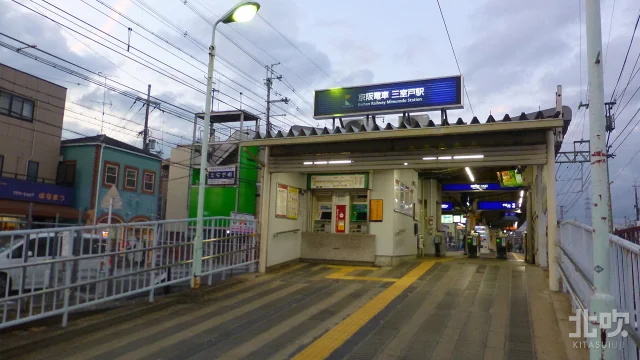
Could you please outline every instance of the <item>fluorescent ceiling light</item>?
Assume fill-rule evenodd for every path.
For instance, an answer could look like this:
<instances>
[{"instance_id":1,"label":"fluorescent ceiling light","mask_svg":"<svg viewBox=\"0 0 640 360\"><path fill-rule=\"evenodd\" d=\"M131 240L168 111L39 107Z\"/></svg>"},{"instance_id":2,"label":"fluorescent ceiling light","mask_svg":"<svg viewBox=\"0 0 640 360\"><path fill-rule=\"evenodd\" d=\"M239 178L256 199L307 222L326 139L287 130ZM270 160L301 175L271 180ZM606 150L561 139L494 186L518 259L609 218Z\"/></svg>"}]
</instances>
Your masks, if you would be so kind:
<instances>
[{"instance_id":1,"label":"fluorescent ceiling light","mask_svg":"<svg viewBox=\"0 0 640 360\"><path fill-rule=\"evenodd\" d=\"M442 156L437 158L439 159L437 160L448 160L452 159L452 156Z\"/></svg>"},{"instance_id":2,"label":"fluorescent ceiling light","mask_svg":"<svg viewBox=\"0 0 640 360\"><path fill-rule=\"evenodd\" d=\"M454 156L453 159L479 159L484 158L484 155L462 155L458 156Z\"/></svg>"},{"instance_id":3,"label":"fluorescent ceiling light","mask_svg":"<svg viewBox=\"0 0 640 360\"><path fill-rule=\"evenodd\" d=\"M307 165L311 165L314 163L311 161L306 161L302 164Z\"/></svg>"},{"instance_id":4,"label":"fluorescent ceiling light","mask_svg":"<svg viewBox=\"0 0 640 360\"><path fill-rule=\"evenodd\" d=\"M330 161L327 163L332 164L348 164L352 163L352 160L333 160L335 161Z\"/></svg>"},{"instance_id":5,"label":"fluorescent ceiling light","mask_svg":"<svg viewBox=\"0 0 640 360\"><path fill-rule=\"evenodd\" d=\"M404 165L407 166L409 164L405 162Z\"/></svg>"},{"instance_id":6,"label":"fluorescent ceiling light","mask_svg":"<svg viewBox=\"0 0 640 360\"><path fill-rule=\"evenodd\" d=\"M524 195L524 190L521 190L520 195L521 199Z\"/></svg>"},{"instance_id":7,"label":"fluorescent ceiling light","mask_svg":"<svg viewBox=\"0 0 640 360\"><path fill-rule=\"evenodd\" d=\"M438 158L434 157L424 157L423 160L435 160Z\"/></svg>"},{"instance_id":8,"label":"fluorescent ceiling light","mask_svg":"<svg viewBox=\"0 0 640 360\"><path fill-rule=\"evenodd\" d=\"M475 179L469 167L465 167L465 169L469 177L472 182L475 182Z\"/></svg>"},{"instance_id":9,"label":"fluorescent ceiling light","mask_svg":"<svg viewBox=\"0 0 640 360\"><path fill-rule=\"evenodd\" d=\"M327 161L317 161L313 163L316 165L324 165L328 163Z\"/></svg>"}]
</instances>

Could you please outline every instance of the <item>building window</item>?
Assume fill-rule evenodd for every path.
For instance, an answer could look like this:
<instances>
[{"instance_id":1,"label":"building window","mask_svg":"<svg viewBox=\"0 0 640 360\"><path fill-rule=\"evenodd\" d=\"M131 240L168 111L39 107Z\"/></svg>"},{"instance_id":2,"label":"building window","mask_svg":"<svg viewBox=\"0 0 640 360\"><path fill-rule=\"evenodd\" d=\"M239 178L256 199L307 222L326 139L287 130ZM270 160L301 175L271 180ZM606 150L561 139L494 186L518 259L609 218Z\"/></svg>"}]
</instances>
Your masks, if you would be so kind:
<instances>
[{"instance_id":1,"label":"building window","mask_svg":"<svg viewBox=\"0 0 640 360\"><path fill-rule=\"evenodd\" d=\"M28 121L33 121L34 109L34 102L26 98L16 95L2 91L0 94L0 114L1 114Z\"/></svg>"},{"instance_id":2,"label":"building window","mask_svg":"<svg viewBox=\"0 0 640 360\"><path fill-rule=\"evenodd\" d=\"M135 191L137 191L137 187L138 169L136 168L126 166L125 169L125 176L124 189Z\"/></svg>"},{"instance_id":3,"label":"building window","mask_svg":"<svg viewBox=\"0 0 640 360\"><path fill-rule=\"evenodd\" d=\"M38 176L39 164L38 162L29 160L28 162L27 175L27 179L28 181L37 182Z\"/></svg>"},{"instance_id":4,"label":"building window","mask_svg":"<svg viewBox=\"0 0 640 360\"><path fill-rule=\"evenodd\" d=\"M155 179L156 173L151 171L145 170L143 174L143 187L142 192L145 193L150 194L154 194L155 188Z\"/></svg>"},{"instance_id":5,"label":"building window","mask_svg":"<svg viewBox=\"0 0 640 360\"><path fill-rule=\"evenodd\" d=\"M56 184L62 186L73 187L75 182L75 177L76 167L77 161L65 161L59 163L57 171Z\"/></svg>"},{"instance_id":6,"label":"building window","mask_svg":"<svg viewBox=\"0 0 640 360\"><path fill-rule=\"evenodd\" d=\"M119 172L119 164L111 162L105 161L104 166L103 187L109 188L113 186L117 187Z\"/></svg>"}]
</instances>

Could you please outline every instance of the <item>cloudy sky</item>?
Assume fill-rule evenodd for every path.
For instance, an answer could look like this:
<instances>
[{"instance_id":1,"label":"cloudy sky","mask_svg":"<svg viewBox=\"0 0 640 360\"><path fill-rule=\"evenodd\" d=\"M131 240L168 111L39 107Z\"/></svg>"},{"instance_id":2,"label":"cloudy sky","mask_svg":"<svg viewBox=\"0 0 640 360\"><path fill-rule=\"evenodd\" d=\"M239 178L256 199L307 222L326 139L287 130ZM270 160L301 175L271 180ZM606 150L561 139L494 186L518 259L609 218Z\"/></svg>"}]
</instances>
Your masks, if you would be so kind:
<instances>
[{"instance_id":1,"label":"cloudy sky","mask_svg":"<svg viewBox=\"0 0 640 360\"><path fill-rule=\"evenodd\" d=\"M312 89L452 75L458 71L435 0L261 0L260 18L245 24L222 25L217 35L216 98L214 109L244 108L259 114L265 112L264 65L280 62L274 69L284 80L275 82L276 97L290 97L290 105L281 104L273 113L288 115L276 118L275 125L283 129L295 124L324 125L311 118ZM0 0L0 32L66 60L65 66L104 82L96 73L108 74L107 83L142 96L151 83L153 96L190 112L203 111L210 26L204 19L215 19L235 2L230 0L163 0ZM586 45L583 1L467 0L440 0L462 70L474 113L483 121L491 112L495 117L554 106L555 85L563 85L565 103L573 109L574 118L564 145L566 150L573 148L573 141L589 137L589 118L577 104L587 101ZM103 133L139 146L144 113L141 103L70 75L1 47L0 62L68 87L65 138L100 133L103 97L106 102ZM611 138L616 157L610 162L615 223L624 223L624 216L634 217L632 186L636 177L640 176L637 138L640 128L636 128L640 98L635 92L640 86L640 76L630 79L639 68L640 42L636 33L616 94L618 101L616 128ZM602 1L602 20L605 67L605 98L610 98L616 85L640 10L639 2L631 0ZM585 196L581 191L581 176L588 187L588 164L581 175L580 165L558 166L558 204L566 206L566 217L585 221ZM173 145L186 142L192 135L193 123L155 109L149 117L153 135L167 157ZM449 116L471 119L471 106L465 108ZM63 65L61 60L31 49L27 51ZM2 35L0 41L15 47L25 46ZM232 129L222 126L216 131L224 139ZM130 27L132 31L129 52L127 48ZM163 104L167 110L177 108Z\"/></svg>"}]
</instances>

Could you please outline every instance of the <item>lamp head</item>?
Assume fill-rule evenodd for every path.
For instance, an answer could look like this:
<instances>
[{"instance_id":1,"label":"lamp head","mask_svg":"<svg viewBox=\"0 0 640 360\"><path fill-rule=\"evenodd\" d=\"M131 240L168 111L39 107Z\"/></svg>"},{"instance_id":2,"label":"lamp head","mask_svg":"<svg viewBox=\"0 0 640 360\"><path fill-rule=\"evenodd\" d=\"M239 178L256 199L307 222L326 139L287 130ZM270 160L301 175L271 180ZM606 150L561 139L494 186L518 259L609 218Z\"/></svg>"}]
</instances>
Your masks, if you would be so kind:
<instances>
[{"instance_id":1,"label":"lamp head","mask_svg":"<svg viewBox=\"0 0 640 360\"><path fill-rule=\"evenodd\" d=\"M234 22L246 22L251 20L255 16L258 11L260 7L259 3L252 1L243 1L238 4L224 15L222 19L222 23L228 24Z\"/></svg>"}]
</instances>

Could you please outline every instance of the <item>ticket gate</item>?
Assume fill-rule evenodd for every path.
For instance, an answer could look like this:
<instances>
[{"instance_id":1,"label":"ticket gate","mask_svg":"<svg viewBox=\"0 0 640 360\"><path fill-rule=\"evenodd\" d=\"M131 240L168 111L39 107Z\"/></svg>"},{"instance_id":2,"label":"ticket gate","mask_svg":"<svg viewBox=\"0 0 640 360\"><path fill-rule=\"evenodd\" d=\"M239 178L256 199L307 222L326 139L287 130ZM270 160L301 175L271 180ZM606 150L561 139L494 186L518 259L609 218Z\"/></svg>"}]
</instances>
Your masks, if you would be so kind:
<instances>
[{"instance_id":1,"label":"ticket gate","mask_svg":"<svg viewBox=\"0 0 640 360\"><path fill-rule=\"evenodd\" d=\"M466 242L468 258L477 258L478 256L478 235L469 235Z\"/></svg>"},{"instance_id":2,"label":"ticket gate","mask_svg":"<svg viewBox=\"0 0 640 360\"><path fill-rule=\"evenodd\" d=\"M496 245L497 259L507 259L507 241L506 237L497 237L496 240Z\"/></svg>"}]
</instances>

